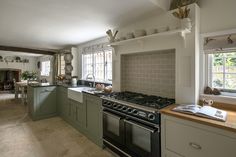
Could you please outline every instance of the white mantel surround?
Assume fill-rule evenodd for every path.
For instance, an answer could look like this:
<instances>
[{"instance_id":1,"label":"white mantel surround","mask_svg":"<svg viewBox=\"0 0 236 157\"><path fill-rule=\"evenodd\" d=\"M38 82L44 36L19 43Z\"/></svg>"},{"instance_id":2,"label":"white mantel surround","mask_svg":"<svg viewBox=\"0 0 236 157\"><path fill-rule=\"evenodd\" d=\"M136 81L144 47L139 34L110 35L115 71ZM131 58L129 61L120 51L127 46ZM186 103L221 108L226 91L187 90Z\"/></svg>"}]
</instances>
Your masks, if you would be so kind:
<instances>
[{"instance_id":1,"label":"white mantel surround","mask_svg":"<svg viewBox=\"0 0 236 157\"><path fill-rule=\"evenodd\" d=\"M113 56L113 91L121 91L121 54L140 53L154 51L158 51L171 49L175 49L176 59L176 82L175 93L176 103L197 103L199 98L199 17L199 7L195 4L188 6L191 8L190 15L193 25L192 32L186 35L186 47L184 41L180 34L175 34L163 36L157 36L140 41L134 41L119 45L114 46L115 52ZM121 35L133 30L137 29L146 28L144 29L153 28L159 28L167 25L172 26L178 24L179 20L175 19L169 11L168 13L152 18L139 22L133 24L123 28L119 28L120 34Z\"/></svg>"}]
</instances>

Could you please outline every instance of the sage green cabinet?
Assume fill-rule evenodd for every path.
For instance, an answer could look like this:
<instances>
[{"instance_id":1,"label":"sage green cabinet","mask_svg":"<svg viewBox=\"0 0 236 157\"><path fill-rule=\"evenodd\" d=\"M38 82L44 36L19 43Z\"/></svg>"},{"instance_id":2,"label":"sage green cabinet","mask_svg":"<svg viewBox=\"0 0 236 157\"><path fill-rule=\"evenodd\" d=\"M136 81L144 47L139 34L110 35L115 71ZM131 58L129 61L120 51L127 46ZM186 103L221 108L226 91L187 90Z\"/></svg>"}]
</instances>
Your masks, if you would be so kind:
<instances>
[{"instance_id":1,"label":"sage green cabinet","mask_svg":"<svg viewBox=\"0 0 236 157\"><path fill-rule=\"evenodd\" d=\"M57 89L57 111L60 116L64 119L66 119L69 111L68 103L69 104L67 93L67 88L62 86L58 86Z\"/></svg>"},{"instance_id":2,"label":"sage green cabinet","mask_svg":"<svg viewBox=\"0 0 236 157\"><path fill-rule=\"evenodd\" d=\"M67 122L82 133L86 135L89 139L101 147L103 146L102 137L102 99L99 97L90 94L84 93L83 94L83 103L81 103L71 99L68 99L68 89L62 86L58 86L57 89L57 111L60 116Z\"/></svg>"},{"instance_id":3,"label":"sage green cabinet","mask_svg":"<svg viewBox=\"0 0 236 157\"><path fill-rule=\"evenodd\" d=\"M84 104L73 100L69 99L69 110L68 117L74 127L78 129L82 132L85 132L86 114L86 109Z\"/></svg>"},{"instance_id":4,"label":"sage green cabinet","mask_svg":"<svg viewBox=\"0 0 236 157\"><path fill-rule=\"evenodd\" d=\"M84 102L86 106L86 133L88 137L89 138L95 143L98 145L102 147L103 144L102 139L102 99L99 97L88 94L84 94Z\"/></svg>"},{"instance_id":5,"label":"sage green cabinet","mask_svg":"<svg viewBox=\"0 0 236 157\"><path fill-rule=\"evenodd\" d=\"M57 111L56 96L56 86L40 87L34 87L28 86L28 95L29 111L31 116L33 120L37 120L46 118L51 117L57 115Z\"/></svg>"}]
</instances>

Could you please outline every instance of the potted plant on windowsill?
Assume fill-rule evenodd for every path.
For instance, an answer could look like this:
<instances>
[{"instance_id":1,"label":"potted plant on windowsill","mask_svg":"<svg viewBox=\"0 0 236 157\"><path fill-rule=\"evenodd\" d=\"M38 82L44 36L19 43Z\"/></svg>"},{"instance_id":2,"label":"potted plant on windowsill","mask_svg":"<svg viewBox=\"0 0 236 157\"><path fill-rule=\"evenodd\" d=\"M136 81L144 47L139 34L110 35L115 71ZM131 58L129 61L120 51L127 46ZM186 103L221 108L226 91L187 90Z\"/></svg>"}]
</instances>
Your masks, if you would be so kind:
<instances>
[{"instance_id":1,"label":"potted plant on windowsill","mask_svg":"<svg viewBox=\"0 0 236 157\"><path fill-rule=\"evenodd\" d=\"M181 28L191 30L192 27L191 20L189 17L190 9L186 6L184 7L178 7L178 10L172 13L176 18L180 19Z\"/></svg>"}]
</instances>

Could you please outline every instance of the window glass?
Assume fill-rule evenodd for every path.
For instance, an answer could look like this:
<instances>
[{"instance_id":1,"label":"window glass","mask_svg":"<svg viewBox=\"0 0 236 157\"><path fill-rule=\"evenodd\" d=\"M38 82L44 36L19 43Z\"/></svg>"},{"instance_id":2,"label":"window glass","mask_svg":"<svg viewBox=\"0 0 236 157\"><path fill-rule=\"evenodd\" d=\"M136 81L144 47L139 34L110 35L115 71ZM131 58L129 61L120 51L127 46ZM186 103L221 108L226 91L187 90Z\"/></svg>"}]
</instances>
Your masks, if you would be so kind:
<instances>
[{"instance_id":1,"label":"window glass","mask_svg":"<svg viewBox=\"0 0 236 157\"><path fill-rule=\"evenodd\" d=\"M87 79L89 80L94 79L90 76L93 75L95 76L95 81L102 82L112 83L112 50L103 50L105 51L100 51L93 53L83 54L82 59L82 65L83 69L82 73L83 79ZM86 77L89 75L90 75L88 78Z\"/></svg>"},{"instance_id":2,"label":"window glass","mask_svg":"<svg viewBox=\"0 0 236 157\"><path fill-rule=\"evenodd\" d=\"M210 65L209 70L210 70L209 74L209 78L210 82L209 82L213 88L218 88L223 90L227 90L236 91L236 52L228 52L230 53L225 53L209 54L209 61Z\"/></svg>"},{"instance_id":3,"label":"window glass","mask_svg":"<svg viewBox=\"0 0 236 157\"><path fill-rule=\"evenodd\" d=\"M106 51L105 54L105 58L106 64L105 62L106 66L105 65L106 80L109 81L107 82L112 81L112 51Z\"/></svg>"},{"instance_id":4,"label":"window glass","mask_svg":"<svg viewBox=\"0 0 236 157\"><path fill-rule=\"evenodd\" d=\"M63 54L60 58L60 63L61 61L60 68L60 74L65 75L65 60Z\"/></svg>"},{"instance_id":5,"label":"window glass","mask_svg":"<svg viewBox=\"0 0 236 157\"><path fill-rule=\"evenodd\" d=\"M41 64L41 76L49 76L50 74L50 61L43 61Z\"/></svg>"}]
</instances>

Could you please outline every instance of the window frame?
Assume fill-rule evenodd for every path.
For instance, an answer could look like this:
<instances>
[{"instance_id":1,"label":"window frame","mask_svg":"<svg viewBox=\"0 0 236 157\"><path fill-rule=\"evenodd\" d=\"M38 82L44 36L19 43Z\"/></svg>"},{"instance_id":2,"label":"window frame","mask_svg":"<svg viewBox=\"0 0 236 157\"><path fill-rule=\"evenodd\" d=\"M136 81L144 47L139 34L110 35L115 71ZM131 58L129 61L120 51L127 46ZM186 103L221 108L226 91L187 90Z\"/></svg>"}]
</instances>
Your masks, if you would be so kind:
<instances>
[{"instance_id":1,"label":"window frame","mask_svg":"<svg viewBox=\"0 0 236 157\"><path fill-rule=\"evenodd\" d=\"M226 53L232 53L232 52L236 53L236 51L232 51L228 50L230 51L225 52L227 51L218 52L209 54L205 54L205 56L206 62L205 60L206 66L205 65L206 71L206 82L207 86L212 87L210 88L215 88L215 87L212 86L213 75L212 58L210 55L218 53L220 54L221 53L225 54ZM225 69L226 57L223 57L223 73L222 71L223 77L223 88L217 88L218 89L222 92L225 93L232 93L236 94L236 89L229 89L225 88L225 79L226 81L225 75L229 73L225 71ZM236 74L236 73L230 73L232 74Z\"/></svg>"},{"instance_id":2,"label":"window frame","mask_svg":"<svg viewBox=\"0 0 236 157\"><path fill-rule=\"evenodd\" d=\"M40 76L45 77L49 77L51 72L51 61L49 60L44 60L46 61L41 61L41 65ZM48 75L45 73L42 74L43 68L43 63L45 62L49 62L49 70ZM44 72L46 71L45 69Z\"/></svg>"},{"instance_id":3,"label":"window frame","mask_svg":"<svg viewBox=\"0 0 236 157\"><path fill-rule=\"evenodd\" d=\"M112 57L113 53L113 50L111 49L107 49L103 50L98 50L94 52L85 54L87 53L82 54L82 79L87 81L91 81L91 79L86 79L86 78L88 74L85 74L85 70L83 69L85 69L84 65L85 67L84 60L84 55L92 55L92 75L94 75L95 77L95 82L106 83L110 83L108 84L112 83L112 79L108 79L108 75L106 75L108 67L108 62L106 57L106 53L108 50L111 54L111 67L113 67ZM95 75L96 71L95 54L101 52L103 53L103 76L104 80L99 80L97 79ZM111 73L112 74L113 74L112 70Z\"/></svg>"},{"instance_id":4,"label":"window frame","mask_svg":"<svg viewBox=\"0 0 236 157\"><path fill-rule=\"evenodd\" d=\"M65 75L66 74L65 69L66 63L64 58L65 56L65 54L60 54L60 62L59 60L60 64L59 71L60 75ZM62 60L64 63L63 67L62 65Z\"/></svg>"}]
</instances>

